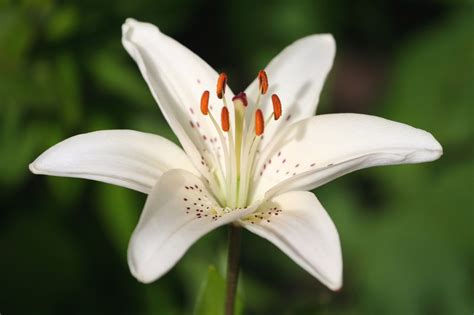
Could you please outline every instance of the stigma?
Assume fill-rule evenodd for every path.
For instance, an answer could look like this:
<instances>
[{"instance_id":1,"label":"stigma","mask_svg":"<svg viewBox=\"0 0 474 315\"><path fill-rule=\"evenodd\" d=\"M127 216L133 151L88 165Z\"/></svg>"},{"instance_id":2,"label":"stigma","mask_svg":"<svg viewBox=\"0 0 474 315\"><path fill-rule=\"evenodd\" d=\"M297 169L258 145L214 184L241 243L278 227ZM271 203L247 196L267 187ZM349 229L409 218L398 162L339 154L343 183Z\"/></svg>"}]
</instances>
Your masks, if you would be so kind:
<instances>
[{"instance_id":1,"label":"stigma","mask_svg":"<svg viewBox=\"0 0 474 315\"><path fill-rule=\"evenodd\" d=\"M232 98L232 100L234 103L235 105L237 102L241 102L238 104L242 104L245 107L249 106L248 105L248 101L247 96L245 92L240 92Z\"/></svg>"}]
</instances>

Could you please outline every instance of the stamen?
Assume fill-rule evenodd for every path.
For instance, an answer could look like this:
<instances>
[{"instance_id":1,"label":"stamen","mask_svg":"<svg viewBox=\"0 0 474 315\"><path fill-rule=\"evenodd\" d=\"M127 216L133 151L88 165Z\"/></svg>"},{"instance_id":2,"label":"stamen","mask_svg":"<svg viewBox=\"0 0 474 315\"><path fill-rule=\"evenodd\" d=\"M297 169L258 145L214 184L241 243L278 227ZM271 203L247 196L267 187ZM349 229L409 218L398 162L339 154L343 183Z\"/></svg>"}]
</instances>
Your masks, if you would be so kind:
<instances>
[{"instance_id":1,"label":"stamen","mask_svg":"<svg viewBox=\"0 0 474 315\"><path fill-rule=\"evenodd\" d=\"M257 109L255 113L255 134L258 136L262 135L264 131L264 120L262 111L259 109Z\"/></svg>"},{"instance_id":2,"label":"stamen","mask_svg":"<svg viewBox=\"0 0 474 315\"><path fill-rule=\"evenodd\" d=\"M268 90L269 85L268 82L268 78L266 73L264 70L260 70L258 74L259 85L259 89L262 95L266 94L266 93Z\"/></svg>"},{"instance_id":3,"label":"stamen","mask_svg":"<svg viewBox=\"0 0 474 315\"><path fill-rule=\"evenodd\" d=\"M201 111L203 115L208 115L209 111L209 107L208 109L209 103L209 95L211 94L207 90L203 92L201 99Z\"/></svg>"},{"instance_id":4,"label":"stamen","mask_svg":"<svg viewBox=\"0 0 474 315\"><path fill-rule=\"evenodd\" d=\"M230 127L229 118L229 112L227 108L227 107L224 106L222 109L221 114L221 126L223 131L225 132L229 131Z\"/></svg>"},{"instance_id":5,"label":"stamen","mask_svg":"<svg viewBox=\"0 0 474 315\"><path fill-rule=\"evenodd\" d=\"M225 94L225 90L227 82L227 76L225 73L221 73L219 76L217 83L217 97L220 99L222 99L224 94Z\"/></svg>"},{"instance_id":6,"label":"stamen","mask_svg":"<svg viewBox=\"0 0 474 315\"><path fill-rule=\"evenodd\" d=\"M281 102L279 98L276 94L273 94L271 98L272 100L273 106L274 120L278 120L281 117L282 113L282 109Z\"/></svg>"}]
</instances>

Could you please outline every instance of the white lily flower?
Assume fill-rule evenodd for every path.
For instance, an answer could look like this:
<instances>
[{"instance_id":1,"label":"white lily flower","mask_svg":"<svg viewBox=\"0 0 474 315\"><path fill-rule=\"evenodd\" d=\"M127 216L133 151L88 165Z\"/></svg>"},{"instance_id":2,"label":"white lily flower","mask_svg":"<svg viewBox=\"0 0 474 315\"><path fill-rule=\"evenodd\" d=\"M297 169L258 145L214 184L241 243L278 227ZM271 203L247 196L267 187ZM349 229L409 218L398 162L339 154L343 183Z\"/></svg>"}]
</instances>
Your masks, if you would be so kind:
<instances>
[{"instance_id":1,"label":"white lily flower","mask_svg":"<svg viewBox=\"0 0 474 315\"><path fill-rule=\"evenodd\" d=\"M331 35L312 35L296 41L276 56L244 93L232 94L224 74L219 75L205 62L181 44L162 33L153 25L128 19L123 26L123 45L136 62L162 112L181 143L182 148L159 136L130 130L110 130L93 132L72 137L48 149L30 165L31 172L39 174L85 178L118 185L148 194L146 205L129 244L128 259L132 274L142 282L154 281L173 267L191 245L206 233L228 223L239 225L273 243L303 268L331 289L336 290L342 286L342 261L339 237L334 224L316 197L305 190L311 190L352 171L373 166L423 162L435 160L441 156L442 148L430 133L407 125L372 116L357 114L333 114L314 116L324 81L332 65L335 53L335 42ZM209 94L218 81L218 97Z\"/></svg>"}]
</instances>

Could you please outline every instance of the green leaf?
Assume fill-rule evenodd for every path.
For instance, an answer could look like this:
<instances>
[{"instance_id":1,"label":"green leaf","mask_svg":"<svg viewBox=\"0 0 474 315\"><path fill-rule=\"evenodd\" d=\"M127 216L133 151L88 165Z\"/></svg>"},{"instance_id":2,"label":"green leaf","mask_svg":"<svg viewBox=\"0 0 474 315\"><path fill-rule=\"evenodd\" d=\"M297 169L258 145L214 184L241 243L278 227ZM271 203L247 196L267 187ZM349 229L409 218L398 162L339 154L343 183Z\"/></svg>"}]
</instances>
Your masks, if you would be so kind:
<instances>
[{"instance_id":1,"label":"green leaf","mask_svg":"<svg viewBox=\"0 0 474 315\"><path fill-rule=\"evenodd\" d=\"M207 276L202 285L193 314L196 315L220 315L224 314L224 309L226 286L225 280L218 272L214 266L209 266ZM237 295L235 314L242 314L243 306L238 296Z\"/></svg>"}]
</instances>

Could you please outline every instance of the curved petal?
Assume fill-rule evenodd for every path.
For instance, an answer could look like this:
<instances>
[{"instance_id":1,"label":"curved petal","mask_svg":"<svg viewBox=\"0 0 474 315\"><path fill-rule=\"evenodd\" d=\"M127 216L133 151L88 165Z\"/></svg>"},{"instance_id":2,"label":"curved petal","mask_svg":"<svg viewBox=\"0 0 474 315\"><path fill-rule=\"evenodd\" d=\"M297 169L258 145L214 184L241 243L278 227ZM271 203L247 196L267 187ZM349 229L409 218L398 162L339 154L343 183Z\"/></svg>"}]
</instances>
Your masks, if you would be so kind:
<instances>
[{"instance_id":1,"label":"curved petal","mask_svg":"<svg viewBox=\"0 0 474 315\"><path fill-rule=\"evenodd\" d=\"M291 190L308 190L313 189L333 179L353 171L364 168L381 165L405 164L431 161L440 157L442 153L442 147L431 134L425 131L400 123L373 116L358 114L331 114L316 116L291 125L282 132L281 136L274 139L258 161L253 184L253 198L261 198L268 190L267 197Z\"/></svg>"},{"instance_id":2,"label":"curved petal","mask_svg":"<svg viewBox=\"0 0 474 315\"><path fill-rule=\"evenodd\" d=\"M260 206L257 212L240 220L241 224L250 231L268 240L280 249L304 269L332 290L338 290L342 284L342 257L339 237L335 225L316 197L311 192L295 191L277 196Z\"/></svg>"},{"instance_id":3,"label":"curved petal","mask_svg":"<svg viewBox=\"0 0 474 315\"><path fill-rule=\"evenodd\" d=\"M143 213L129 243L128 256L129 266L133 275L140 281L147 283L156 280L172 268L185 253L189 247L201 237L217 227L234 221L252 212L258 205L247 208L229 209L220 207L200 179L187 171L181 170L171 170L163 175L157 183L147 200Z\"/></svg>"},{"instance_id":4,"label":"curved petal","mask_svg":"<svg viewBox=\"0 0 474 315\"><path fill-rule=\"evenodd\" d=\"M220 140L216 130L208 117L201 114L200 109L200 99L204 90L215 91L218 74L204 61L188 49L176 41L160 32L156 26L131 19L127 19L122 28L122 42L125 48L137 64L163 114L197 169L208 179L212 177L209 173L215 163L222 163L222 156ZM215 117L219 117L221 106L217 97L211 97L209 108ZM229 104L233 95L230 89L226 88L226 98Z\"/></svg>"},{"instance_id":5,"label":"curved petal","mask_svg":"<svg viewBox=\"0 0 474 315\"><path fill-rule=\"evenodd\" d=\"M129 130L104 130L78 135L65 140L57 144L46 151L30 164L30 169L33 173L49 175L82 178L96 180L121 186L145 193L149 193L159 177L165 172L174 168L181 168L197 174L197 172L182 149L167 139L156 135Z\"/></svg>"},{"instance_id":6,"label":"curved petal","mask_svg":"<svg viewBox=\"0 0 474 315\"><path fill-rule=\"evenodd\" d=\"M271 96L274 92L280 97L283 107L283 115L280 121L285 124L292 123L313 116L316 110L319 100L320 93L327 75L331 69L335 55L336 47L334 39L331 34L321 34L308 36L298 40L286 48L269 63L265 70L267 73L269 81L269 90L267 94L262 97L262 107L266 116L272 113L272 107ZM265 134L265 138L262 142L261 147L282 127L272 123L266 126ZM256 79L246 90L247 95L255 102L258 94L258 80Z\"/></svg>"}]
</instances>

